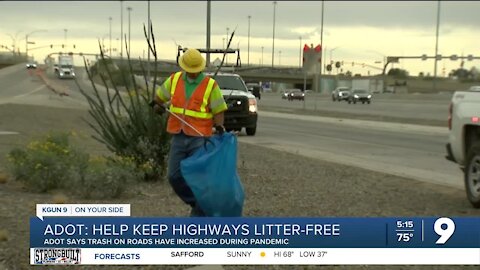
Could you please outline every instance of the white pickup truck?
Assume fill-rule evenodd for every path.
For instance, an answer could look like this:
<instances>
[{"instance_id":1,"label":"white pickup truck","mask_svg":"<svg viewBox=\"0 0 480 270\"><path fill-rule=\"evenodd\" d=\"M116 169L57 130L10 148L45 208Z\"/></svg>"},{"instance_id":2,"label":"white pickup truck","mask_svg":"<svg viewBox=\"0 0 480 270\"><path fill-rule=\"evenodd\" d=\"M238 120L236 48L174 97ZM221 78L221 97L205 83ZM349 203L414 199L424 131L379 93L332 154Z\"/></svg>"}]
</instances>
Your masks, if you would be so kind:
<instances>
[{"instance_id":1,"label":"white pickup truck","mask_svg":"<svg viewBox=\"0 0 480 270\"><path fill-rule=\"evenodd\" d=\"M463 168L465 185L468 200L476 208L480 208L480 92L472 87L470 91L459 91L455 92L450 103L448 124L449 128L449 139L447 145L447 159L457 163Z\"/></svg>"}]
</instances>

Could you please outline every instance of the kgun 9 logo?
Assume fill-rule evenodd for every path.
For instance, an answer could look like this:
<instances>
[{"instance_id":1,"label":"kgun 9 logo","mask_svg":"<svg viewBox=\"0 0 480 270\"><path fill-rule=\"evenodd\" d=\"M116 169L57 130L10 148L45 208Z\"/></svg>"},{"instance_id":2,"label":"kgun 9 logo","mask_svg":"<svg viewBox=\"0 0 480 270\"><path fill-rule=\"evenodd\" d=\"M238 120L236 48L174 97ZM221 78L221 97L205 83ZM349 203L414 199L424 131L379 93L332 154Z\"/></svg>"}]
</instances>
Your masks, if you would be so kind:
<instances>
[{"instance_id":1,"label":"kgun 9 logo","mask_svg":"<svg viewBox=\"0 0 480 270\"><path fill-rule=\"evenodd\" d=\"M442 218L437 219L434 224L434 230L436 234L440 236L440 237L436 242L436 244L440 244L442 245L446 243L454 233L455 231L455 224L453 220L451 219L446 217L442 217Z\"/></svg>"}]
</instances>

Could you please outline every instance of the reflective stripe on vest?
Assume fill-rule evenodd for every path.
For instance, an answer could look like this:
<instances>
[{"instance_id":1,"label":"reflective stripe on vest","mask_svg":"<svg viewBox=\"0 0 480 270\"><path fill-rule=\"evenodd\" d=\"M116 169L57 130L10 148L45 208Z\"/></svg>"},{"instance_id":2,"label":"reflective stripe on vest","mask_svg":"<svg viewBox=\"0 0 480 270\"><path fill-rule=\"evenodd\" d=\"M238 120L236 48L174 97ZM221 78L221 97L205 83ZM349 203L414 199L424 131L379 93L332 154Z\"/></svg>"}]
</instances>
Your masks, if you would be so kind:
<instances>
[{"instance_id":1,"label":"reflective stripe on vest","mask_svg":"<svg viewBox=\"0 0 480 270\"><path fill-rule=\"evenodd\" d=\"M174 93L179 79L182 74L182 72L179 72L175 73L172 81L171 89L170 90L171 96L172 98Z\"/></svg>"},{"instance_id":2,"label":"reflective stripe on vest","mask_svg":"<svg viewBox=\"0 0 480 270\"><path fill-rule=\"evenodd\" d=\"M183 115L189 116L206 119L210 119L214 116L210 113L197 112L197 111L182 109L184 108L174 107L171 104L170 109L170 111L174 113L181 114L185 114Z\"/></svg>"},{"instance_id":3,"label":"reflective stripe on vest","mask_svg":"<svg viewBox=\"0 0 480 270\"><path fill-rule=\"evenodd\" d=\"M209 98L215 82L213 79L209 78L209 80L206 91L205 92L203 99L203 103L202 103L200 111L203 113L206 112L206 107L208 104L208 98Z\"/></svg>"},{"instance_id":4,"label":"reflective stripe on vest","mask_svg":"<svg viewBox=\"0 0 480 270\"><path fill-rule=\"evenodd\" d=\"M209 80L205 92L203 96L203 101L200 107L200 111L195 111L173 106L173 104L170 105L170 111L174 113L181 114L188 116L205 119L209 119L213 118L213 113L206 113L206 109L210 95L214 85L214 79L208 78ZM173 97L175 93L179 79L183 72L176 72L173 78L171 90L171 96Z\"/></svg>"}]
</instances>

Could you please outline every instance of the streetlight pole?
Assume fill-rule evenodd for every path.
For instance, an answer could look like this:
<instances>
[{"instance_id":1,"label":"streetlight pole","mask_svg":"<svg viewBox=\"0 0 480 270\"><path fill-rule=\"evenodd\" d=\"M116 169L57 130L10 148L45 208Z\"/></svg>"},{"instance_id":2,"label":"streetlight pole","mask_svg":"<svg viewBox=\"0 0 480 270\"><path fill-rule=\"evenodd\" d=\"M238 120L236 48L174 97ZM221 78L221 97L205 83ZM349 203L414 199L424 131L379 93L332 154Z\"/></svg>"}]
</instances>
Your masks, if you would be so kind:
<instances>
[{"instance_id":1,"label":"streetlight pole","mask_svg":"<svg viewBox=\"0 0 480 270\"><path fill-rule=\"evenodd\" d=\"M206 61L207 67L210 67L210 51L211 33L211 1L209 0L207 2L207 20L206 24L207 28L206 30L207 34L206 46L207 50L206 57Z\"/></svg>"},{"instance_id":2,"label":"streetlight pole","mask_svg":"<svg viewBox=\"0 0 480 270\"><path fill-rule=\"evenodd\" d=\"M123 58L123 2L124 1L120 0L121 14L120 13L121 17L121 29L120 46L120 58Z\"/></svg>"},{"instance_id":3,"label":"streetlight pole","mask_svg":"<svg viewBox=\"0 0 480 270\"><path fill-rule=\"evenodd\" d=\"M119 46L121 47L120 38L116 38L116 45L118 49L118 45ZM119 54L120 57L120 52L117 48L116 50ZM119 44L120 42L120 46Z\"/></svg>"},{"instance_id":4,"label":"streetlight pole","mask_svg":"<svg viewBox=\"0 0 480 270\"><path fill-rule=\"evenodd\" d=\"M272 69L274 66L274 60L275 36L275 21L276 9L277 1L274 1L273 4L274 9L273 10L273 27L272 44Z\"/></svg>"},{"instance_id":5,"label":"streetlight pole","mask_svg":"<svg viewBox=\"0 0 480 270\"><path fill-rule=\"evenodd\" d=\"M387 61L386 57L387 56L379 52L372 50L367 50L367 52L375 53L376 54L383 57L381 62L382 66L382 74L381 72L382 78L382 92L385 92L387 83L386 80L387 77L385 73L386 66L385 66ZM375 63L377 63L376 61Z\"/></svg>"},{"instance_id":6,"label":"streetlight pole","mask_svg":"<svg viewBox=\"0 0 480 270\"><path fill-rule=\"evenodd\" d=\"M279 50L279 67L281 64L281 50Z\"/></svg>"},{"instance_id":7,"label":"streetlight pole","mask_svg":"<svg viewBox=\"0 0 480 270\"><path fill-rule=\"evenodd\" d=\"M127 7L128 13L128 55L131 56L131 13L132 9L131 7Z\"/></svg>"},{"instance_id":8,"label":"streetlight pole","mask_svg":"<svg viewBox=\"0 0 480 270\"><path fill-rule=\"evenodd\" d=\"M320 58L319 73L319 93L323 92L322 91L322 68L324 64L324 54L325 48L323 42L323 31L324 13L324 1L322 0L322 4L321 21L321 41L320 39L321 47L321 51L320 53L322 54Z\"/></svg>"},{"instance_id":9,"label":"streetlight pole","mask_svg":"<svg viewBox=\"0 0 480 270\"><path fill-rule=\"evenodd\" d=\"M7 34L11 37L12 41L12 52L14 56L15 54L15 45L16 41L13 35L9 34Z\"/></svg>"},{"instance_id":10,"label":"streetlight pole","mask_svg":"<svg viewBox=\"0 0 480 270\"><path fill-rule=\"evenodd\" d=\"M332 65L333 64L332 59L332 55L333 51L334 51L340 47L334 47L336 48L330 49L330 64ZM329 73L330 75L331 71L332 69L333 71L333 66L331 66L331 69Z\"/></svg>"},{"instance_id":11,"label":"streetlight pole","mask_svg":"<svg viewBox=\"0 0 480 270\"><path fill-rule=\"evenodd\" d=\"M12 49L14 56L15 54L15 50L19 51L18 50L18 49L16 45L17 40L18 36L21 32L24 32L20 30L21 31L18 31L15 35L15 36L14 38L11 34L7 34L12 38Z\"/></svg>"},{"instance_id":12,"label":"streetlight pole","mask_svg":"<svg viewBox=\"0 0 480 270\"><path fill-rule=\"evenodd\" d=\"M261 59L261 63L262 67L264 62L263 61L263 57L264 53L263 55L264 51L264 46L262 46L261 49L262 52L261 57L262 55Z\"/></svg>"},{"instance_id":13,"label":"streetlight pole","mask_svg":"<svg viewBox=\"0 0 480 270\"><path fill-rule=\"evenodd\" d=\"M107 35L109 34L105 34L102 38L102 51L105 52L106 51L104 41L105 37L109 36Z\"/></svg>"},{"instance_id":14,"label":"streetlight pole","mask_svg":"<svg viewBox=\"0 0 480 270\"><path fill-rule=\"evenodd\" d=\"M26 34L25 38L26 40L26 53L25 53L28 60L28 44L30 44L29 40L28 42L28 37L33 34L39 32L47 32L47 30L45 30L41 29L43 30L38 30L30 32L31 33ZM33 44L35 43L30 43Z\"/></svg>"},{"instance_id":15,"label":"streetlight pole","mask_svg":"<svg viewBox=\"0 0 480 270\"><path fill-rule=\"evenodd\" d=\"M112 52L112 17L109 17L109 54L108 54L111 58Z\"/></svg>"},{"instance_id":16,"label":"streetlight pole","mask_svg":"<svg viewBox=\"0 0 480 270\"><path fill-rule=\"evenodd\" d=\"M249 59L250 43L250 21L251 17L252 16L248 15L248 37L247 52L247 66L249 66Z\"/></svg>"},{"instance_id":17,"label":"streetlight pole","mask_svg":"<svg viewBox=\"0 0 480 270\"><path fill-rule=\"evenodd\" d=\"M228 49L229 35L229 27L227 27L226 30L227 35L226 36L226 46L225 44L226 49ZM228 54L227 52L225 59L225 64L228 64Z\"/></svg>"},{"instance_id":18,"label":"streetlight pole","mask_svg":"<svg viewBox=\"0 0 480 270\"><path fill-rule=\"evenodd\" d=\"M303 37L299 36L300 43L299 52L299 68L301 68L302 64L302 38Z\"/></svg>"},{"instance_id":19,"label":"streetlight pole","mask_svg":"<svg viewBox=\"0 0 480 270\"><path fill-rule=\"evenodd\" d=\"M339 48L340 47L336 47L332 49L330 49L330 64L332 64L332 52Z\"/></svg>"},{"instance_id":20,"label":"streetlight pole","mask_svg":"<svg viewBox=\"0 0 480 270\"><path fill-rule=\"evenodd\" d=\"M438 50L438 46L439 32L440 14L440 1L438 1L437 4L437 15L436 34L436 39L435 50L434 69L433 88L434 92L436 90L436 86L437 68L437 64L438 58L437 60Z\"/></svg>"},{"instance_id":21,"label":"streetlight pole","mask_svg":"<svg viewBox=\"0 0 480 270\"><path fill-rule=\"evenodd\" d=\"M64 46L66 52L67 42L67 35L68 29L64 29Z\"/></svg>"}]
</instances>

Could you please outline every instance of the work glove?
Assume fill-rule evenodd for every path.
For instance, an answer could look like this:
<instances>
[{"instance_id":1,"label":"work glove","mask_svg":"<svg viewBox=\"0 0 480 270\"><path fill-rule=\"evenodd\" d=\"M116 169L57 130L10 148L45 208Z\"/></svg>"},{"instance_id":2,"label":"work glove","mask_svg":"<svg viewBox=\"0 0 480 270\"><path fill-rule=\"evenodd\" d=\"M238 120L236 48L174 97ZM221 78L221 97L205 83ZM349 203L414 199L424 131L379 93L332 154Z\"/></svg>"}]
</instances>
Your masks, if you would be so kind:
<instances>
[{"instance_id":1,"label":"work glove","mask_svg":"<svg viewBox=\"0 0 480 270\"><path fill-rule=\"evenodd\" d=\"M149 105L154 111L156 113L160 115L164 114L166 111L165 107L164 106L164 105L157 104L156 102L152 100L149 104Z\"/></svg>"},{"instance_id":2,"label":"work glove","mask_svg":"<svg viewBox=\"0 0 480 270\"><path fill-rule=\"evenodd\" d=\"M216 125L215 128L215 134L222 135L223 135L224 131L225 133L225 129L224 127L220 125Z\"/></svg>"}]
</instances>

